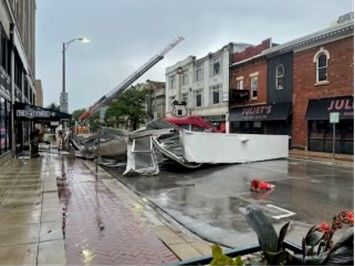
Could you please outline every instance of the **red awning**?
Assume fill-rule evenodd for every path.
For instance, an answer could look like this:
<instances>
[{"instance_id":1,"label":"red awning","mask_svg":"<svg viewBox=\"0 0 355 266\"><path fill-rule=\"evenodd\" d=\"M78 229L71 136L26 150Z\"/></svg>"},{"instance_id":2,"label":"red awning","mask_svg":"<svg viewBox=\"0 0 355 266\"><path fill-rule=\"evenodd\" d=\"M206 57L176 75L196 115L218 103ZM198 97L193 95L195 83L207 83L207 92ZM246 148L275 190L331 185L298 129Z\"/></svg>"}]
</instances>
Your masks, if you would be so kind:
<instances>
[{"instance_id":1,"label":"red awning","mask_svg":"<svg viewBox=\"0 0 355 266\"><path fill-rule=\"evenodd\" d=\"M170 116L165 118L165 121L169 123L179 127L182 126L187 126L189 125L203 129L207 129L213 132L215 132L217 131L215 127L201 117L196 116L178 117L174 117Z\"/></svg>"}]
</instances>

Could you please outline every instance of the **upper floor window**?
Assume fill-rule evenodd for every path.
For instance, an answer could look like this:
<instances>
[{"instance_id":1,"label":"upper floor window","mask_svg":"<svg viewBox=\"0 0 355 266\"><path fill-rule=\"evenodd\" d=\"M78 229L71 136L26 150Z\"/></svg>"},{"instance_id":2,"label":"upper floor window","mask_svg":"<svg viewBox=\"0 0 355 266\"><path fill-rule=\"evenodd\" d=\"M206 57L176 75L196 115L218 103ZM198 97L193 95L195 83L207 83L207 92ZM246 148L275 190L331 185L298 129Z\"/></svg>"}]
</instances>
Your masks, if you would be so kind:
<instances>
[{"instance_id":1,"label":"upper floor window","mask_svg":"<svg viewBox=\"0 0 355 266\"><path fill-rule=\"evenodd\" d=\"M251 99L257 99L258 87L258 76L256 75L251 75L250 79L251 93L250 91L251 95Z\"/></svg>"},{"instance_id":2,"label":"upper floor window","mask_svg":"<svg viewBox=\"0 0 355 266\"><path fill-rule=\"evenodd\" d=\"M203 100L202 89L198 90L197 90L193 92L194 103L195 107L201 107L203 104Z\"/></svg>"},{"instance_id":3,"label":"upper floor window","mask_svg":"<svg viewBox=\"0 0 355 266\"><path fill-rule=\"evenodd\" d=\"M322 47L320 49L315 55L313 60L316 65L316 83L328 82L328 61L330 57L329 52Z\"/></svg>"},{"instance_id":4,"label":"upper floor window","mask_svg":"<svg viewBox=\"0 0 355 266\"><path fill-rule=\"evenodd\" d=\"M189 79L188 73L184 72L182 76L182 85L184 86L188 85L189 80L188 77Z\"/></svg>"},{"instance_id":5,"label":"upper floor window","mask_svg":"<svg viewBox=\"0 0 355 266\"><path fill-rule=\"evenodd\" d=\"M236 89L239 90L243 90L243 77L237 77L236 80Z\"/></svg>"},{"instance_id":6,"label":"upper floor window","mask_svg":"<svg viewBox=\"0 0 355 266\"><path fill-rule=\"evenodd\" d=\"M276 89L283 89L284 87L284 75L285 70L283 65L281 64L279 64L276 68Z\"/></svg>"},{"instance_id":7,"label":"upper floor window","mask_svg":"<svg viewBox=\"0 0 355 266\"><path fill-rule=\"evenodd\" d=\"M215 59L211 62L210 67L210 76L212 77L218 75L222 74L221 73L221 59Z\"/></svg>"},{"instance_id":8,"label":"upper floor window","mask_svg":"<svg viewBox=\"0 0 355 266\"><path fill-rule=\"evenodd\" d=\"M170 89L174 89L175 87L175 75L173 75L169 77L169 87Z\"/></svg>"},{"instance_id":9,"label":"upper floor window","mask_svg":"<svg viewBox=\"0 0 355 266\"><path fill-rule=\"evenodd\" d=\"M199 81L203 80L203 67L202 65L198 65L197 67L196 65L195 74L195 81Z\"/></svg>"},{"instance_id":10,"label":"upper floor window","mask_svg":"<svg viewBox=\"0 0 355 266\"><path fill-rule=\"evenodd\" d=\"M222 96L221 85L216 85L218 86L214 86L210 87L210 101L211 105L218 104L220 104L222 101Z\"/></svg>"}]
</instances>

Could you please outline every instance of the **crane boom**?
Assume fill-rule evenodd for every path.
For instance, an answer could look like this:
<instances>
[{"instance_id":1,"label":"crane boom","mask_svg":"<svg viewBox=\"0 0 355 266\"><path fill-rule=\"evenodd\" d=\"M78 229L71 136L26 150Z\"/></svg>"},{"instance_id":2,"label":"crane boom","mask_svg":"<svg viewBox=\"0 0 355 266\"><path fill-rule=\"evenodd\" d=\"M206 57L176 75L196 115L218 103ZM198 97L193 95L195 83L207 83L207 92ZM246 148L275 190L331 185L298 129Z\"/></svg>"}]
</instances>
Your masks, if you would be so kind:
<instances>
[{"instance_id":1,"label":"crane boom","mask_svg":"<svg viewBox=\"0 0 355 266\"><path fill-rule=\"evenodd\" d=\"M166 47L159 53L150 59L137 70L134 72L115 87L111 91L101 98L91 106L90 106L88 110L80 116L80 121L82 122L90 117L96 113L101 107L110 103L114 99L118 97L127 90L128 87L136 80L161 60L165 57L164 56L181 42L185 39L181 35L175 39Z\"/></svg>"}]
</instances>

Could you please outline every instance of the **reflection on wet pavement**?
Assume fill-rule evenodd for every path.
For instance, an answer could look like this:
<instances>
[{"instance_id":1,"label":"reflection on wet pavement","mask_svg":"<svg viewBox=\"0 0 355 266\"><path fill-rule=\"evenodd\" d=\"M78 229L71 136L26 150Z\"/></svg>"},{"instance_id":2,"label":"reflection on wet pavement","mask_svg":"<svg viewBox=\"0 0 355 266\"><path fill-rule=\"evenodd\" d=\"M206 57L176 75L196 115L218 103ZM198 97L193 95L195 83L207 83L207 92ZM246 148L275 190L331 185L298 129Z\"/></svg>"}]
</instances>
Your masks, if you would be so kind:
<instances>
[{"instance_id":1,"label":"reflection on wet pavement","mask_svg":"<svg viewBox=\"0 0 355 266\"><path fill-rule=\"evenodd\" d=\"M31 159L13 159L1 167L0 180L0 265L32 265L55 264L61 265L65 264L64 244L62 238L61 225L61 216L58 216L59 212L59 205L55 179L52 175L55 170L51 156L42 156L41 158ZM55 248L56 251L54 255L50 249L44 248L48 246Z\"/></svg>"},{"instance_id":2,"label":"reflection on wet pavement","mask_svg":"<svg viewBox=\"0 0 355 266\"><path fill-rule=\"evenodd\" d=\"M249 243L254 243L256 239L238 208L250 204L259 204L270 218L286 214L280 208L297 214L279 220L271 218L277 229L289 220L293 221L288 239L299 244L301 237L306 231L310 225L331 219L340 209L353 209L353 169L337 167L307 161L285 160L274 160L240 165L228 165L211 167L195 171L182 173L169 171L162 171L158 176L146 177L122 177L122 170L106 168L134 190L138 191L192 231L209 240L233 247L242 247ZM249 188L250 182L254 178L258 178L268 181L277 187L274 191L260 193L250 192Z\"/></svg>"},{"instance_id":3,"label":"reflection on wet pavement","mask_svg":"<svg viewBox=\"0 0 355 266\"><path fill-rule=\"evenodd\" d=\"M101 180L91 173L82 160L71 160L62 156L60 163L57 180L60 199L63 211L63 230L65 237L65 245L68 264L82 264L86 265L109 264L131 264L140 265L144 264L155 265L167 264L177 260L171 251L143 224L137 219L129 208L114 194L105 186Z\"/></svg>"}]
</instances>

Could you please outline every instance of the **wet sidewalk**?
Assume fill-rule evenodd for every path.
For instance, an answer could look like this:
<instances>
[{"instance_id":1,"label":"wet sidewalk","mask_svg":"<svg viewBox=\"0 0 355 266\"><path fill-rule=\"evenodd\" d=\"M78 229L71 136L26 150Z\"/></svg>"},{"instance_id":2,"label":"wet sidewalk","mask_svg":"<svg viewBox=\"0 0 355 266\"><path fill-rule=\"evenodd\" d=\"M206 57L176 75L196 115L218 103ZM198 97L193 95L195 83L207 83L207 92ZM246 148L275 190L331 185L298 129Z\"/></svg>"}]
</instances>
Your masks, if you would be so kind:
<instances>
[{"instance_id":1,"label":"wet sidewalk","mask_svg":"<svg viewBox=\"0 0 355 266\"><path fill-rule=\"evenodd\" d=\"M23 160L11 160L0 168L0 265L40 265L57 264L62 265L66 263L62 230L62 222L61 207L59 203L58 196L55 173L58 169L56 168L55 159L50 156L42 158Z\"/></svg>"},{"instance_id":2,"label":"wet sidewalk","mask_svg":"<svg viewBox=\"0 0 355 266\"><path fill-rule=\"evenodd\" d=\"M63 226L65 241L65 247L68 264L76 264L95 265L99 264L120 265L157 265L168 264L178 260L174 254L150 231L148 227L137 218L128 206L118 197L102 182L101 178L97 178L81 159L76 159L71 160L66 157L61 157L58 163L61 169L59 175L58 183L60 199L65 216Z\"/></svg>"},{"instance_id":3,"label":"wet sidewalk","mask_svg":"<svg viewBox=\"0 0 355 266\"><path fill-rule=\"evenodd\" d=\"M289 151L289 156L296 159L311 160L319 162L335 165L349 167L353 167L354 161L354 157L353 155L341 154L335 154L334 159L334 161L332 157L333 157L332 153L318 152L308 151L293 149Z\"/></svg>"},{"instance_id":4,"label":"wet sidewalk","mask_svg":"<svg viewBox=\"0 0 355 266\"><path fill-rule=\"evenodd\" d=\"M175 224L172 220L159 213L146 199L140 197L118 181L111 175L100 168L97 176L95 172L95 165L91 162L81 160L66 154L60 154L56 151L41 153L41 158L31 159L16 159L10 161L0 168L0 265L46 265L50 264L65 265L156 265L171 264L180 260L211 254L210 244L193 235L180 225Z\"/></svg>"}]
</instances>

